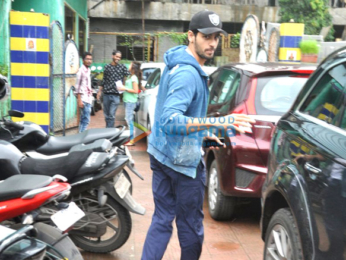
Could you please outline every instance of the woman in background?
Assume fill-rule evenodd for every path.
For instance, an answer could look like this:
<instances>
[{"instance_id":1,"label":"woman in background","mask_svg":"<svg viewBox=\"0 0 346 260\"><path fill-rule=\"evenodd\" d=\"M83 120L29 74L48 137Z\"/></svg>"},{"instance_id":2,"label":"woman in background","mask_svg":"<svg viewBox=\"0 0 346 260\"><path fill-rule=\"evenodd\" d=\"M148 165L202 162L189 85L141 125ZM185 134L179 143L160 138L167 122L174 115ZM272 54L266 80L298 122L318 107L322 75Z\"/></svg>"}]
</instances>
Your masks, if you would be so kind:
<instances>
[{"instance_id":1,"label":"woman in background","mask_svg":"<svg viewBox=\"0 0 346 260\"><path fill-rule=\"evenodd\" d=\"M129 128L130 128L131 134L131 141L126 145L134 145L133 139L134 125L133 127L134 117L134 112L138 98L139 89L142 89L141 83L142 77L142 72L140 69L141 65L139 62L133 61L130 65L129 67L130 75L125 82L125 86L123 87L118 88L118 90L123 91L124 91L123 96L123 100L125 107L125 119Z\"/></svg>"}]
</instances>

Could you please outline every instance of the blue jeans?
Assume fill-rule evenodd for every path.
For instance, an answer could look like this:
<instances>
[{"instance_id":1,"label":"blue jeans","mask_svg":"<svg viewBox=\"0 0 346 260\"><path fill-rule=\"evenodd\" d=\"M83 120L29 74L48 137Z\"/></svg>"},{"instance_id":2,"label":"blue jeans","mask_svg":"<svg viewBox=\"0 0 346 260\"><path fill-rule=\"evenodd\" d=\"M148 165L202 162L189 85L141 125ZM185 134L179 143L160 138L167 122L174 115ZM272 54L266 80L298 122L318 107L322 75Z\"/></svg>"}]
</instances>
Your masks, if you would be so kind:
<instances>
[{"instance_id":1,"label":"blue jeans","mask_svg":"<svg viewBox=\"0 0 346 260\"><path fill-rule=\"evenodd\" d=\"M181 249L181 260L195 260L199 259L201 253L204 236L203 220L204 216L203 211L203 204L206 179L205 165L202 158L197 168L197 174L195 179L189 177L173 170L158 161L150 154L150 162L153 175L152 187L155 205L155 209L151 224L145 242L141 260L158 260L162 258L172 234L172 223L175 217L178 231L178 235Z\"/></svg>"},{"instance_id":2,"label":"blue jeans","mask_svg":"<svg viewBox=\"0 0 346 260\"><path fill-rule=\"evenodd\" d=\"M103 110L105 118L107 128L114 128L115 118L116 111L120 102L120 97L117 95L112 95L104 94L103 97Z\"/></svg>"},{"instance_id":3,"label":"blue jeans","mask_svg":"<svg viewBox=\"0 0 346 260\"><path fill-rule=\"evenodd\" d=\"M134 123L134 110L136 106L136 103L126 102L124 103L125 109L125 119L129 128L130 128L130 136L131 140L133 138L134 128L133 121Z\"/></svg>"},{"instance_id":4,"label":"blue jeans","mask_svg":"<svg viewBox=\"0 0 346 260\"><path fill-rule=\"evenodd\" d=\"M83 108L80 108L80 116L79 133L80 133L86 130L86 129L90 122L91 104L84 102L83 103Z\"/></svg>"}]
</instances>

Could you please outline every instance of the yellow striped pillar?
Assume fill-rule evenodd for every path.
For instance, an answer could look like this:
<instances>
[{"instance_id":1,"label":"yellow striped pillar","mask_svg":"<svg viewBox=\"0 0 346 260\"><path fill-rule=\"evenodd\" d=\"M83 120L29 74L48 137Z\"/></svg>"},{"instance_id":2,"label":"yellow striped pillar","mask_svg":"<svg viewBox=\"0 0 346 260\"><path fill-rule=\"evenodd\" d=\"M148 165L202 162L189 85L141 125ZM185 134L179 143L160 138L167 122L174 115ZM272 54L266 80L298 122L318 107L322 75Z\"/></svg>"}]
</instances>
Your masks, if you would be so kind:
<instances>
[{"instance_id":1,"label":"yellow striped pillar","mask_svg":"<svg viewBox=\"0 0 346 260\"><path fill-rule=\"evenodd\" d=\"M11 11L10 16L10 27L11 79L12 89L11 94L12 104L12 109L18 110L25 113L24 119L20 118L13 118L13 121L30 121L39 124L48 134L49 130L49 102L50 98L49 89L49 79L50 75L49 58L49 16L41 13L21 12Z\"/></svg>"},{"instance_id":2,"label":"yellow striped pillar","mask_svg":"<svg viewBox=\"0 0 346 260\"><path fill-rule=\"evenodd\" d=\"M280 25L280 40L279 57L279 61L284 62L300 62L301 58L301 52L299 47L299 43L301 42L304 32L304 24L298 23L284 23Z\"/></svg>"}]
</instances>

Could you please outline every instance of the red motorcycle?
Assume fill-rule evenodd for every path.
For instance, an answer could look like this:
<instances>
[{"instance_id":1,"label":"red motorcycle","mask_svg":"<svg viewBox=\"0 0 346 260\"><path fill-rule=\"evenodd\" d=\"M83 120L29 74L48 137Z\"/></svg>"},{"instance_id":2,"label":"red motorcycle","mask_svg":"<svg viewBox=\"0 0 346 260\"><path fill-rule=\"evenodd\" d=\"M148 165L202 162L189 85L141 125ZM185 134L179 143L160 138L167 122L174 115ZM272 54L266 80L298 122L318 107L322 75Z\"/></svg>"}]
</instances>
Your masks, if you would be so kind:
<instances>
[{"instance_id":1,"label":"red motorcycle","mask_svg":"<svg viewBox=\"0 0 346 260\"><path fill-rule=\"evenodd\" d=\"M54 254L64 258L71 259L81 260L83 259L79 251L67 235L62 233L61 230L65 231L74 223L84 216L84 213L73 204L61 203L57 203L69 195L71 186L67 183L59 181L64 180L60 175L60 180L58 175L53 177L37 175L16 175L0 182L0 220L1 224L12 229L27 229L27 224L33 224L37 215L36 210L43 205L50 203L55 203L61 210L54 214L51 219L61 229L59 230L51 226L41 223L34 224L36 232L35 237L40 240L49 245L47 251L47 255ZM4 257L9 247L18 240L23 239L23 232L19 232L21 236L16 235L17 233L13 230L14 235L0 239L0 259ZM76 218L72 220L72 216L76 216Z\"/></svg>"}]
</instances>

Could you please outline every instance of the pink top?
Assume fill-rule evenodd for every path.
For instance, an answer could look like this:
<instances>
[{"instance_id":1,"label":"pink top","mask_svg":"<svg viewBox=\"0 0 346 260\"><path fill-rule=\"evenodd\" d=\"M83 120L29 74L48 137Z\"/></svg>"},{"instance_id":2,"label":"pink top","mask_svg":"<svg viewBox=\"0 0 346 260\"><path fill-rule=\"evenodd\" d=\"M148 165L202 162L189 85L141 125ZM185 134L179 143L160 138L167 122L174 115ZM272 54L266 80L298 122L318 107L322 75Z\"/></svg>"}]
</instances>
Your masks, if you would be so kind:
<instances>
[{"instance_id":1,"label":"pink top","mask_svg":"<svg viewBox=\"0 0 346 260\"><path fill-rule=\"evenodd\" d=\"M91 70L88 68L83 64L80 68L77 74L76 84L75 88L76 90L76 94L81 94L81 97L82 101L87 103L91 104L92 100L91 77L90 79Z\"/></svg>"}]
</instances>

